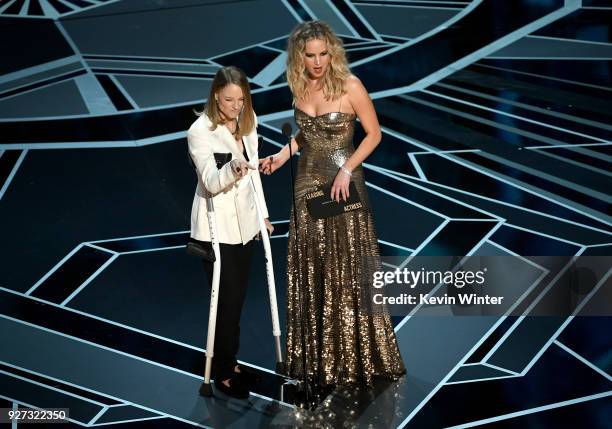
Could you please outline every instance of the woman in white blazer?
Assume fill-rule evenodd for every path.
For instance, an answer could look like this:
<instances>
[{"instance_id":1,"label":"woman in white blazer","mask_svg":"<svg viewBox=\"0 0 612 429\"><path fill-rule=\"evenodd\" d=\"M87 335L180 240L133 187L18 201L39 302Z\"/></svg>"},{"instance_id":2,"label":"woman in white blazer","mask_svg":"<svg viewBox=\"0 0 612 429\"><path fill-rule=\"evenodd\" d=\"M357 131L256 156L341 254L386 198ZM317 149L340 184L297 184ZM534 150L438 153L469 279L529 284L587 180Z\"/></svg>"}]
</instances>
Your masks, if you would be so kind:
<instances>
[{"instance_id":1,"label":"woman in white blazer","mask_svg":"<svg viewBox=\"0 0 612 429\"><path fill-rule=\"evenodd\" d=\"M190 127L188 133L189 152L197 170L198 180L191 212L191 238L210 243L210 234L207 217L206 198L212 196L216 217L222 264L221 270L213 364L213 374L216 388L233 397L248 398L250 385L255 381L254 374L238 364L236 358L239 346L239 323L248 281L253 242L259 232L255 199L259 199L269 233L274 229L269 221L258 168L258 139L256 130L257 122L252 106L249 84L245 72L235 67L223 67L215 74L204 110ZM204 262L210 285L212 286L213 262ZM252 176L257 193L253 193L249 182Z\"/></svg>"}]
</instances>

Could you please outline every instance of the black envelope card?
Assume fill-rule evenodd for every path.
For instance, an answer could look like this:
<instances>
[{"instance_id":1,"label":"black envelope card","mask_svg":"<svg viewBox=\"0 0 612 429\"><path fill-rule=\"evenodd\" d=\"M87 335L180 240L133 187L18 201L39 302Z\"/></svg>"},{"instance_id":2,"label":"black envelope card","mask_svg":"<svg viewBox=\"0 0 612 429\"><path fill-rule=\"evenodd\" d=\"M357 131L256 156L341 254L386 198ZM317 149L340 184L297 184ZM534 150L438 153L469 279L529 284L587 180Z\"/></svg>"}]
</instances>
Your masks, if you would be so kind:
<instances>
[{"instance_id":1,"label":"black envelope card","mask_svg":"<svg viewBox=\"0 0 612 429\"><path fill-rule=\"evenodd\" d=\"M354 182L350 182L349 189L349 196L346 202L342 199L338 202L330 198L332 183L331 182L315 190L306 194L306 198L308 210L313 219L320 219L332 217L344 213L363 208L363 205L361 201Z\"/></svg>"}]
</instances>

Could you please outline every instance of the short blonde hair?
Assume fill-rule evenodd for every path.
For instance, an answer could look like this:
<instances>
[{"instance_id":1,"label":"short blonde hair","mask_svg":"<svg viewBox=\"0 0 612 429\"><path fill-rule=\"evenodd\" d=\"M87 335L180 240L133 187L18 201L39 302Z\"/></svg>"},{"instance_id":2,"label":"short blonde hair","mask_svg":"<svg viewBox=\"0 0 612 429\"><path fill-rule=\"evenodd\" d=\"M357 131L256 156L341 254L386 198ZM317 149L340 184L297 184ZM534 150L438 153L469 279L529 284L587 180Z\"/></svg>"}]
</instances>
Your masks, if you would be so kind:
<instances>
[{"instance_id":1,"label":"short blonde hair","mask_svg":"<svg viewBox=\"0 0 612 429\"><path fill-rule=\"evenodd\" d=\"M329 66L323 79L322 86L323 93L326 99L334 100L342 96L345 92L345 82L350 75L350 71L342 41L334 32L328 24L322 21L309 21L297 25L291 33L288 40L287 53L288 53L286 74L288 83L293 95L294 101L307 98L309 94L307 83L308 83L304 62L304 55L306 42L316 39L326 41L328 53L331 58Z\"/></svg>"},{"instance_id":2,"label":"short blonde hair","mask_svg":"<svg viewBox=\"0 0 612 429\"><path fill-rule=\"evenodd\" d=\"M216 95L229 84L235 84L241 88L244 98L243 110L240 116L237 132L239 137L249 134L255 127L255 117L253 109L250 87L247 76L240 68L233 66L229 66L220 68L216 73L211 86L208 99L203 111L195 114L201 115L205 113L211 122L210 131L215 130L220 123L223 123L218 105L216 101Z\"/></svg>"}]
</instances>

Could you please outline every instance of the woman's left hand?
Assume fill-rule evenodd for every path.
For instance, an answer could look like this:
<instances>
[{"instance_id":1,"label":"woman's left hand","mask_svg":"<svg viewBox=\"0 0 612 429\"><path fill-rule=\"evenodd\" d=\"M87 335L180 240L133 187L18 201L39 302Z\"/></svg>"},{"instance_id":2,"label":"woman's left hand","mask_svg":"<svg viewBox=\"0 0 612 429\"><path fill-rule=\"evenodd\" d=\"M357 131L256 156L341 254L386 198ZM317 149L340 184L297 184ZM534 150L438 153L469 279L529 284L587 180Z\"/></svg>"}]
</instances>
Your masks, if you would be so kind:
<instances>
[{"instance_id":1,"label":"woman's left hand","mask_svg":"<svg viewBox=\"0 0 612 429\"><path fill-rule=\"evenodd\" d=\"M349 186L351 177L348 173L341 169L338 172L332 185L330 198L338 202L339 202L341 197L345 201L349 198Z\"/></svg>"},{"instance_id":2,"label":"woman's left hand","mask_svg":"<svg viewBox=\"0 0 612 429\"><path fill-rule=\"evenodd\" d=\"M269 218L265 218L264 220L266 227L268 231L269 236L271 236L274 230L274 227L269 220Z\"/></svg>"}]
</instances>

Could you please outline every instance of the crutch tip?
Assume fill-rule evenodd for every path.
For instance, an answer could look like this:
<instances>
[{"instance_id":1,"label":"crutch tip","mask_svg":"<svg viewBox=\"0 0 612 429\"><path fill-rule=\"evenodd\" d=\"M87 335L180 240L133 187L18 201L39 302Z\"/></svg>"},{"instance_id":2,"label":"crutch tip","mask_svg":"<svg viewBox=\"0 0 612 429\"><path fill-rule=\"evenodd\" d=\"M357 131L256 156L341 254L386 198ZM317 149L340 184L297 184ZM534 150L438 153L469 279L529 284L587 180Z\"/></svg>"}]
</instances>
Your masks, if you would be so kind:
<instances>
[{"instance_id":1,"label":"crutch tip","mask_svg":"<svg viewBox=\"0 0 612 429\"><path fill-rule=\"evenodd\" d=\"M212 392L212 387L210 383L202 383L201 387L200 385L199 393L201 396L210 397L212 396L213 390Z\"/></svg>"},{"instance_id":2,"label":"crutch tip","mask_svg":"<svg viewBox=\"0 0 612 429\"><path fill-rule=\"evenodd\" d=\"M276 365L275 371L277 374L286 375L286 367L284 362L277 362Z\"/></svg>"}]
</instances>

